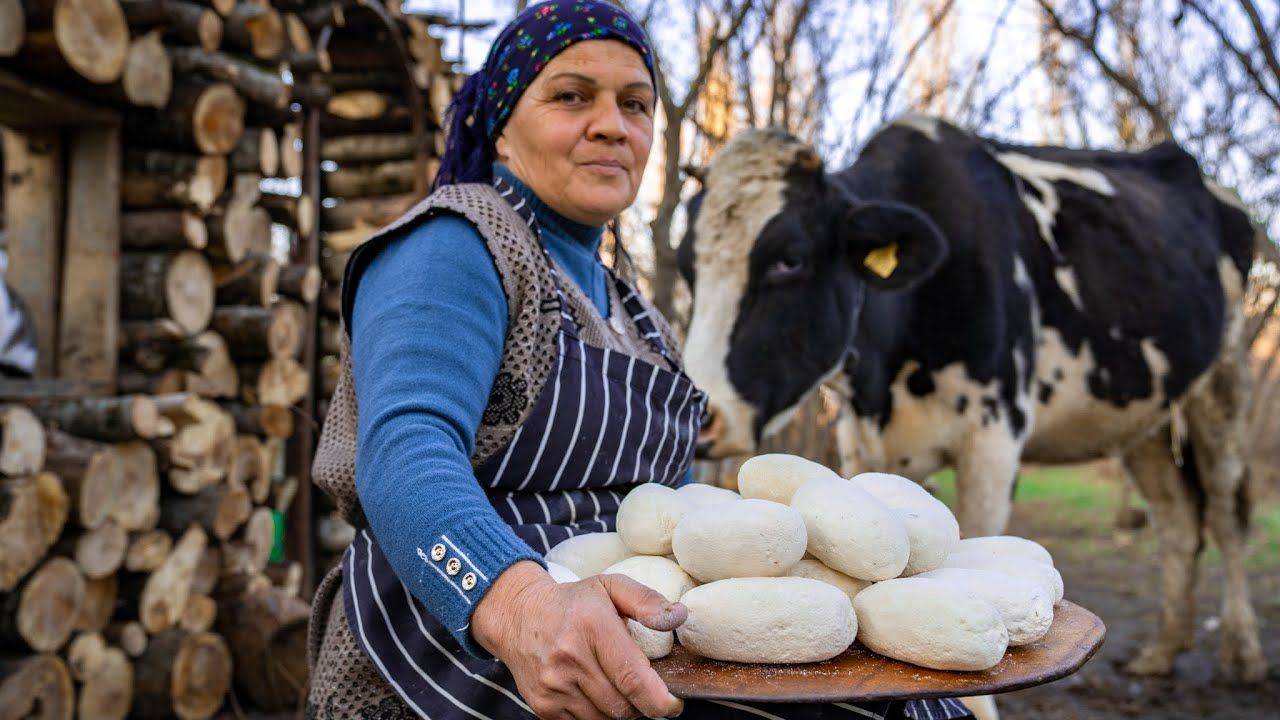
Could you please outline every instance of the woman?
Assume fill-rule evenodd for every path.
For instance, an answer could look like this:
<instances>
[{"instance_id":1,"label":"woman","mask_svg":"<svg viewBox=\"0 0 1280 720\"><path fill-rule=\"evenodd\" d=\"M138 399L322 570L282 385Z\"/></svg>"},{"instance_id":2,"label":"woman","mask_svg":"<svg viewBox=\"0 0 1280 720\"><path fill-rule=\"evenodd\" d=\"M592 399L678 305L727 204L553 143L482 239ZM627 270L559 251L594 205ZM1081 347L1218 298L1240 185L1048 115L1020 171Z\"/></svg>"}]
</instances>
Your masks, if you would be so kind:
<instances>
[{"instance_id":1,"label":"woman","mask_svg":"<svg viewBox=\"0 0 1280 720\"><path fill-rule=\"evenodd\" d=\"M554 2L531 6L502 31L481 70L468 80L451 107L449 144L432 195L359 249L349 262L342 297L351 346L321 439L314 474L359 529L356 540L316 593L309 716L335 718L651 717L760 715L744 705L684 703L671 695L626 631L623 615L658 630L671 630L685 620L687 610L621 575L557 585L546 572L543 553L574 533L610 531L621 496L638 482L687 482L704 398L681 370L674 340L661 316L632 288L601 265L597 252L603 226L634 201L651 146L656 89L650 48L641 28L624 12L604 2ZM883 716L881 707L775 706L769 711L790 717ZM935 702L931 717L948 717Z\"/></svg>"}]
</instances>

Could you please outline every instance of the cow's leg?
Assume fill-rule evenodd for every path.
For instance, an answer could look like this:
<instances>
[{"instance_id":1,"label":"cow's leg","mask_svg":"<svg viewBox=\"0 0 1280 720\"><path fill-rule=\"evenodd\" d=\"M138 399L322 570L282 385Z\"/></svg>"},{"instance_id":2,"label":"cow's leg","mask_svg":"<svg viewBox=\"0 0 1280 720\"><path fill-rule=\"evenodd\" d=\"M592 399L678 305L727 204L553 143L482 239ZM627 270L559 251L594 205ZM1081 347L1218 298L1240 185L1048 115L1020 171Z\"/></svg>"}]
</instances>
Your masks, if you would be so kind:
<instances>
[{"instance_id":1,"label":"cow's leg","mask_svg":"<svg viewBox=\"0 0 1280 720\"><path fill-rule=\"evenodd\" d=\"M1188 426L1199 476L1206 498L1204 521L1221 551L1226 579L1222 610L1222 634L1219 658L1219 671L1222 678L1233 681L1256 682L1266 677L1267 665L1260 647L1256 618L1250 600L1246 568L1246 539L1250 510L1247 488L1246 452L1244 446L1248 377L1243 361L1233 365L1229 352L1214 371L1209 382L1190 396L1186 404Z\"/></svg>"},{"instance_id":2,"label":"cow's leg","mask_svg":"<svg viewBox=\"0 0 1280 720\"><path fill-rule=\"evenodd\" d=\"M1187 479L1174 462L1168 429L1164 427L1124 456L1124 462L1139 490L1149 503L1162 569L1161 611L1157 634L1126 667L1129 672L1146 675L1171 674L1177 654L1191 647L1194 639L1195 602L1193 593L1198 557L1202 546L1201 517L1203 498L1198 487Z\"/></svg>"},{"instance_id":3,"label":"cow's leg","mask_svg":"<svg viewBox=\"0 0 1280 720\"><path fill-rule=\"evenodd\" d=\"M1022 443L1006 433L996 430L983 431L970 437L959 454L955 467L959 526L964 537L972 537L1003 534L1007 526L1012 506L1012 493L1019 466Z\"/></svg>"}]
</instances>

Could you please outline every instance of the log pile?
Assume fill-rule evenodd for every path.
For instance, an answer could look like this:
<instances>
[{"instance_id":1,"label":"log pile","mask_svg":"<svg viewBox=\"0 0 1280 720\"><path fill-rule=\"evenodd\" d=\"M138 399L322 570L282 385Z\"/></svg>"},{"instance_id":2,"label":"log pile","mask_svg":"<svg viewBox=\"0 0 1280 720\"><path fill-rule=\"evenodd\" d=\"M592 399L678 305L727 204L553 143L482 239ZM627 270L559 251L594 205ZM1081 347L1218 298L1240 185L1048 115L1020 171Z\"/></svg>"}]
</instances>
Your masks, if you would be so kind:
<instances>
[{"instance_id":1,"label":"log pile","mask_svg":"<svg viewBox=\"0 0 1280 720\"><path fill-rule=\"evenodd\" d=\"M392 221L425 195L443 151L443 113L463 79L441 55L441 40L428 29L449 23L442 17L412 15L389 2L389 13L408 54L408 63L385 49L395 42L383 19L366 9L347 8L343 27L334 33L328 46L333 69L325 78L334 93L320 118L321 202L320 227L323 285L317 342L318 416L322 420L338 378L341 339L340 292L342 273L351 252L380 227ZM320 567L330 566L349 543L354 531L325 499L318 496L315 532ZM407 93L410 82L419 93L425 127L415 133L413 98Z\"/></svg>"}]
</instances>

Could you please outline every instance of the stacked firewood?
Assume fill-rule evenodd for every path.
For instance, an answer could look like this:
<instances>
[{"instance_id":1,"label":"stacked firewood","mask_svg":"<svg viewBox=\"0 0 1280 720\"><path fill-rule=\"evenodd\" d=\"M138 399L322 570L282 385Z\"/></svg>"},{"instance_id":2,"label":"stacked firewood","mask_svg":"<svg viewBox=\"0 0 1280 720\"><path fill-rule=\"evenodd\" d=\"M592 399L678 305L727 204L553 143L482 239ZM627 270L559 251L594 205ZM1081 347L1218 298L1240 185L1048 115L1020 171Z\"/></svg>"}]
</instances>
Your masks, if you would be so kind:
<instances>
[{"instance_id":1,"label":"stacked firewood","mask_svg":"<svg viewBox=\"0 0 1280 720\"><path fill-rule=\"evenodd\" d=\"M463 79L441 56L441 40L433 33L450 23L443 17L409 14L390 2L390 19L409 59L387 50L396 42L384 18L363 9L347 9L343 27L334 33L327 47L333 66L325 81L334 92L320 120L321 187L323 198L320 220L323 278L317 371L320 379L318 415L322 420L340 372L339 356L343 331L340 322L340 289L343 271L351 252L372 234L425 196L443 150L442 114ZM350 542L354 531L324 498L317 498L316 536L320 567L331 565ZM418 99L410 97L410 86L417 90ZM421 127L415 127L415 113L419 114Z\"/></svg>"}]
</instances>

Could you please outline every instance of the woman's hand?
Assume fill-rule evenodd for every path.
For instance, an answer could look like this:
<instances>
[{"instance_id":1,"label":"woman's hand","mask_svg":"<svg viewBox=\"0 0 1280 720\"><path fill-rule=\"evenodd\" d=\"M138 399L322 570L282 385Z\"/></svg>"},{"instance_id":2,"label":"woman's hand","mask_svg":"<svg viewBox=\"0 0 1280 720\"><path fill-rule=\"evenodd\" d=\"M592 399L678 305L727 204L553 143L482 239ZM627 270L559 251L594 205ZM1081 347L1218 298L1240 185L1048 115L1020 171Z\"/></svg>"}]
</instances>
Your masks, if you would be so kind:
<instances>
[{"instance_id":1,"label":"woman's hand","mask_svg":"<svg viewBox=\"0 0 1280 720\"><path fill-rule=\"evenodd\" d=\"M473 613L471 633L476 642L504 662L511 671L522 696L541 718L570 718L574 720L596 720L602 718L673 717L683 710L683 702L671 694L628 632L623 617L634 619L655 630L673 630L687 619L687 609L677 603L669 603L658 593L622 575L595 576L575 583L557 584L538 564L524 560L503 571Z\"/></svg>"}]
</instances>

